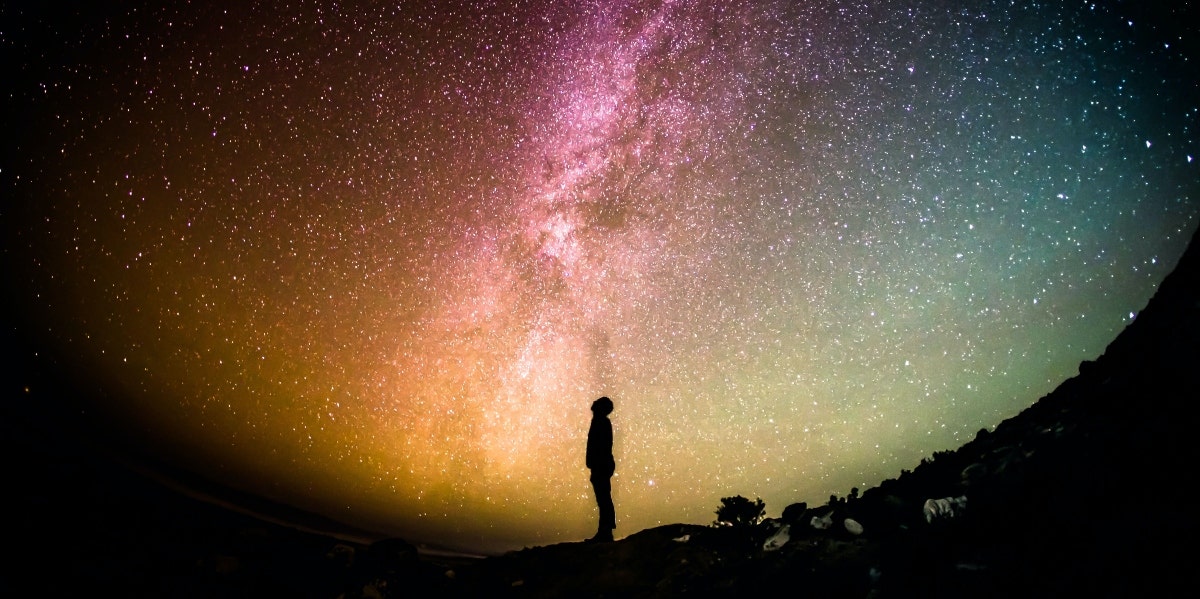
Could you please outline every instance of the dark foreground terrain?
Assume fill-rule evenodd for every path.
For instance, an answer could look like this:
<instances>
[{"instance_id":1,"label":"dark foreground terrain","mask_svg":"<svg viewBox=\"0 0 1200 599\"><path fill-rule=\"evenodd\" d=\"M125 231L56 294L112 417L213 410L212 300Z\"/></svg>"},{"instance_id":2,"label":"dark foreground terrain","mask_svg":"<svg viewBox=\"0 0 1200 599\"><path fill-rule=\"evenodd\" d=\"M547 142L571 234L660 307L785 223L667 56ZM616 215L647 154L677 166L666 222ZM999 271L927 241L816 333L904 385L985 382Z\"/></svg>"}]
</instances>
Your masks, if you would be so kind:
<instances>
[{"instance_id":1,"label":"dark foreground terrain","mask_svg":"<svg viewBox=\"0 0 1200 599\"><path fill-rule=\"evenodd\" d=\"M118 464L84 434L89 423L75 408L26 405L29 384L54 387L53 363L23 364L8 376L2 426L6 489L1 596L117 595L179 597L404 597L408 596L635 597L793 595L811 597L904 597L1155 596L1192 586L1197 534L1193 487L1198 458L1195 412L1200 355L1199 250L1195 241L1147 307L1096 361L1080 364L1080 373L1018 415L954 451L940 452L882 485L819 506L789 505L781 518L747 526L713 527L680 524L645 530L608 544L567 543L474 560L425 557L404 540L354 541L288 528L185 496ZM927 512L929 499L947 499Z\"/></svg>"}]
</instances>

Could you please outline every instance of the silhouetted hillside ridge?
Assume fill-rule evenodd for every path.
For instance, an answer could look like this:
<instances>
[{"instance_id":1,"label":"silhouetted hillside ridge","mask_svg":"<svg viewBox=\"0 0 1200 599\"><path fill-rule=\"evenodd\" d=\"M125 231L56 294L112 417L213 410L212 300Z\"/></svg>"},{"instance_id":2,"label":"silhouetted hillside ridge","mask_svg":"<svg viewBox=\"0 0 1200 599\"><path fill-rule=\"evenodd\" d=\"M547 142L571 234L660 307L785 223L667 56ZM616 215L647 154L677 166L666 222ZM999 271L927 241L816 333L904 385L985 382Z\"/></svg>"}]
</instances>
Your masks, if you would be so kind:
<instances>
[{"instance_id":1,"label":"silhouetted hillside ridge","mask_svg":"<svg viewBox=\"0 0 1200 599\"><path fill-rule=\"evenodd\" d=\"M1187 250L1146 307L1095 361L1082 362L1079 373L1014 417L956 449L936 453L916 467L855 497L835 498L822 507L788 506L782 518L745 531L678 525L638 533L609 547L572 544L532 549L484 561L491 575L473 589L497 594L507 589L512 596L616 596L736 596L786 587L809 596L1056 596L1085 593L1101 596L1141 596L1162 591L1185 579L1191 553L1184 544L1197 529L1184 486L1199 455L1189 433L1200 354L1200 248L1195 235ZM958 498L966 506L953 516L927 521L923 508L927 499ZM786 526L787 540L779 549L764 550L764 543ZM834 523L828 530L813 529L813 517ZM857 536L844 526L848 517L862 526Z\"/></svg>"},{"instance_id":2,"label":"silhouetted hillside ridge","mask_svg":"<svg viewBox=\"0 0 1200 599\"><path fill-rule=\"evenodd\" d=\"M114 592L127 596L222 597L680 597L735 597L782 592L810 597L960 597L1155 596L1190 582L1191 542L1197 530L1189 490L1199 455L1192 432L1200 349L1200 251L1196 237L1142 313L1095 360L1081 363L1079 373L1025 410L956 449L939 452L873 488L814 506L788 505L781 517L754 525L721 527L679 523L641 531L612 543L567 543L531 548L481 560L424 556L402 539L364 544L296 530L184 496L107 460L79 438L78 415L66 411L36 428L19 389L6 406L4 449L16 488L10 539L18 539L19 555L8 558L0 593L60 596Z\"/></svg>"}]
</instances>

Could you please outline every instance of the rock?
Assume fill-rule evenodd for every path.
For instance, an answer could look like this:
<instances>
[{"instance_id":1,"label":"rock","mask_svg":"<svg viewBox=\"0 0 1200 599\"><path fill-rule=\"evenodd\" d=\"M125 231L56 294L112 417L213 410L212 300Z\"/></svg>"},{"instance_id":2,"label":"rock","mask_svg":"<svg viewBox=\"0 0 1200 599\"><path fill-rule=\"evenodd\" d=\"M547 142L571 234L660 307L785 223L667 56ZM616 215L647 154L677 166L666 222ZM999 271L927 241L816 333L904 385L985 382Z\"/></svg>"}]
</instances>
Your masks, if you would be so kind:
<instances>
[{"instance_id":1,"label":"rock","mask_svg":"<svg viewBox=\"0 0 1200 599\"><path fill-rule=\"evenodd\" d=\"M936 499L927 499L923 507L923 512L927 523L932 523L936 520L942 520L954 518L966 508L966 496L951 497Z\"/></svg>"},{"instance_id":2,"label":"rock","mask_svg":"<svg viewBox=\"0 0 1200 599\"><path fill-rule=\"evenodd\" d=\"M848 532L852 535L857 536L861 535L864 531L863 526L855 520L851 518L846 518L843 523L846 530Z\"/></svg>"},{"instance_id":3,"label":"rock","mask_svg":"<svg viewBox=\"0 0 1200 599\"><path fill-rule=\"evenodd\" d=\"M827 514L823 517L813 516L810 522L811 527L818 530L828 530L832 525L832 514Z\"/></svg>"},{"instance_id":4,"label":"rock","mask_svg":"<svg viewBox=\"0 0 1200 599\"><path fill-rule=\"evenodd\" d=\"M799 522L808 508L807 503L805 502L800 502L786 506L781 515L781 519L789 524L792 523Z\"/></svg>"},{"instance_id":5,"label":"rock","mask_svg":"<svg viewBox=\"0 0 1200 599\"><path fill-rule=\"evenodd\" d=\"M787 543L790 539L790 526L785 524L778 529L772 536L767 539L763 546L763 551L774 551L779 549Z\"/></svg>"}]
</instances>

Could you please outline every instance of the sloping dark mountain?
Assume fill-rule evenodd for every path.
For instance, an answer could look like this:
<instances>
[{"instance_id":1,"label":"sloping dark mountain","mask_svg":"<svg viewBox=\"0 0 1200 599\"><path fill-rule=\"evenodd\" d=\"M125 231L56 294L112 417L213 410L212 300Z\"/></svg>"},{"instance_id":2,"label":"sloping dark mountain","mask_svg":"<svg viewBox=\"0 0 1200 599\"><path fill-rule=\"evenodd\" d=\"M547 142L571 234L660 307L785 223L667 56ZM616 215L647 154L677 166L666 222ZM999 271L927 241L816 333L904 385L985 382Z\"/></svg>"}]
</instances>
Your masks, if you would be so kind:
<instances>
[{"instance_id":1,"label":"sloping dark mountain","mask_svg":"<svg viewBox=\"0 0 1200 599\"><path fill-rule=\"evenodd\" d=\"M68 396L83 391L63 383L49 358L10 363L1 437L6 477L6 548L0 594L61 596L113 592L126 596L218 597L394 597L413 596L610 597L741 596L782 592L812 597L990 597L1086 595L1113 597L1152 596L1189 584L1197 520L1190 499L1199 456L1192 419L1200 361L1200 250L1196 238L1148 305L1098 359L1080 364L1080 373L1021 413L954 451L940 452L877 487L815 507L789 505L781 518L754 525L715 527L679 524L643 531L611 544L566 543L477 560L424 556L404 540L356 541L280 525L177 492L111 458L113 449L87 433L103 426ZM27 396L31 379L62 401L31 402ZM336 523L310 520L316 528L336 528Z\"/></svg>"},{"instance_id":2,"label":"sloping dark mountain","mask_svg":"<svg viewBox=\"0 0 1200 599\"><path fill-rule=\"evenodd\" d=\"M1151 302L1097 360L1081 363L1079 373L1021 413L956 450L937 453L910 471L869 490L811 509L801 504L787 507L780 520L738 529L678 525L641 532L612 545L571 544L527 550L485 561L460 578L464 595L551 596L750 596L780 592L809 597L1146 597L1188 588L1198 522L1190 499L1199 450L1192 436L1200 348L1200 232L1170 275L1164 280Z\"/></svg>"}]
</instances>

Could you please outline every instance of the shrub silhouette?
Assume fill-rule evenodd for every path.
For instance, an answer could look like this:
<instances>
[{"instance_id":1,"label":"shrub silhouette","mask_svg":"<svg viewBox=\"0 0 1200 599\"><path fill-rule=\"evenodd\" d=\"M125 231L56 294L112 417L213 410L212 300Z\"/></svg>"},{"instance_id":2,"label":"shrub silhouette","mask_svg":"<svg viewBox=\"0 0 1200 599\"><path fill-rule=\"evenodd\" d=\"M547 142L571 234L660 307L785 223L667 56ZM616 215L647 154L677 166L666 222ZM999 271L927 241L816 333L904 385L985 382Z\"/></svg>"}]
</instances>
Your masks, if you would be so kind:
<instances>
[{"instance_id":1,"label":"shrub silhouette","mask_svg":"<svg viewBox=\"0 0 1200 599\"><path fill-rule=\"evenodd\" d=\"M759 497L753 502L739 495L739 496L721 498L721 506L715 511L717 518L713 526L729 526L737 528L745 528L752 527L760 523L764 517L765 504Z\"/></svg>"}]
</instances>

